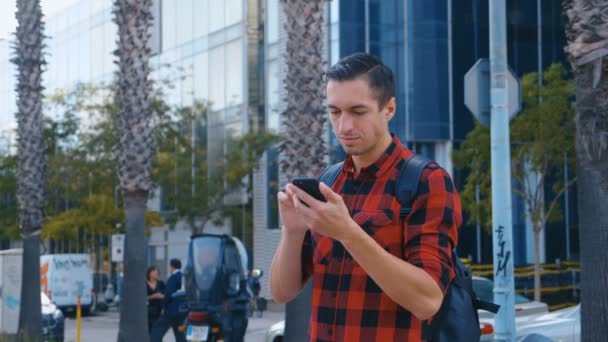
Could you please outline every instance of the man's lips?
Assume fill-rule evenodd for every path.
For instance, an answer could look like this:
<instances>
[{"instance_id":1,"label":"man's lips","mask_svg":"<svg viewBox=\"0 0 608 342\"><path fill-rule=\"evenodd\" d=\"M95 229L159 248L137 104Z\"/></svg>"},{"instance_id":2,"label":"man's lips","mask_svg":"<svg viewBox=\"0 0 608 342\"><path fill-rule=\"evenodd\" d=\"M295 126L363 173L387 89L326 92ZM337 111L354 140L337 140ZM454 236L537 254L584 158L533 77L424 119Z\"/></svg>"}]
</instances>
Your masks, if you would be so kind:
<instances>
[{"instance_id":1,"label":"man's lips","mask_svg":"<svg viewBox=\"0 0 608 342\"><path fill-rule=\"evenodd\" d=\"M339 137L339 139L344 141L347 142L353 141L358 139L358 137Z\"/></svg>"}]
</instances>

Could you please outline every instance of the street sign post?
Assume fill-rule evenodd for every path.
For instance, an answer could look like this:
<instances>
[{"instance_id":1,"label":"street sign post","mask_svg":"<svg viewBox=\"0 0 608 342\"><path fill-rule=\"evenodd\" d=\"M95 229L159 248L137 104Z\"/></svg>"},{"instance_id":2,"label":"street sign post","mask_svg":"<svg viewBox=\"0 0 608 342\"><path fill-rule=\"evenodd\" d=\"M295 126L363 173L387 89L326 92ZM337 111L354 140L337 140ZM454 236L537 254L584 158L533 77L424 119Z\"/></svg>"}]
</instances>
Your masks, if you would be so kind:
<instances>
[{"instance_id":1,"label":"street sign post","mask_svg":"<svg viewBox=\"0 0 608 342\"><path fill-rule=\"evenodd\" d=\"M481 58L475 64L465 75L464 80L464 90L465 104L479 122L486 126L490 126L491 121L490 86L490 60L486 58ZM515 73L507 67L505 75L507 85L508 98L507 110L511 120L521 109L521 88L519 79Z\"/></svg>"},{"instance_id":2,"label":"street sign post","mask_svg":"<svg viewBox=\"0 0 608 342\"><path fill-rule=\"evenodd\" d=\"M507 61L506 0L490 0L489 5L490 39L490 95L491 117L490 127L491 139L492 207L494 295L495 303L501 306L495 318L495 341L515 342L516 338L515 321L515 302L513 256L512 223L512 200L509 123L512 114L519 110L520 105L512 103L513 99L519 99L513 92Z\"/></svg>"}]
</instances>

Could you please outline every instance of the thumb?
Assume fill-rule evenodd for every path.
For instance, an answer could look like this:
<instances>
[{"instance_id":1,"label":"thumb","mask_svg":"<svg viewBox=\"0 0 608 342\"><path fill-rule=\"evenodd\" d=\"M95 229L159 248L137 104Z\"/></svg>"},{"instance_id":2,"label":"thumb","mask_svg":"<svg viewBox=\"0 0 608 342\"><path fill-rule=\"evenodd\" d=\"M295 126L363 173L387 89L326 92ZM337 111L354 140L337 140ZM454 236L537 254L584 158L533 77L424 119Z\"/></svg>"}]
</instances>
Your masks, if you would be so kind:
<instances>
[{"instance_id":1,"label":"thumb","mask_svg":"<svg viewBox=\"0 0 608 342\"><path fill-rule=\"evenodd\" d=\"M322 193L329 202L335 202L338 198L339 200L340 196L332 190L329 186L322 182L320 182L319 187L320 192Z\"/></svg>"}]
</instances>

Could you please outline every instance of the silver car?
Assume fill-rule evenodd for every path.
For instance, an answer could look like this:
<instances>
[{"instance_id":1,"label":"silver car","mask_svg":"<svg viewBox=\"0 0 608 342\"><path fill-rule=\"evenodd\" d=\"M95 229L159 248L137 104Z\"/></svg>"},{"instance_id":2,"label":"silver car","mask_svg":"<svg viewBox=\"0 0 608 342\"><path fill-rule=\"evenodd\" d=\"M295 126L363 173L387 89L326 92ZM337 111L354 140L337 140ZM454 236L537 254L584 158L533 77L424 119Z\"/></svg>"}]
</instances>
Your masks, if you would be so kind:
<instances>
[{"instance_id":1,"label":"silver car","mask_svg":"<svg viewBox=\"0 0 608 342\"><path fill-rule=\"evenodd\" d=\"M581 342L581 336L580 303L579 305L536 316L518 325L517 330L518 341L525 342L534 340L539 341L543 338L554 341L567 342Z\"/></svg>"}]
</instances>

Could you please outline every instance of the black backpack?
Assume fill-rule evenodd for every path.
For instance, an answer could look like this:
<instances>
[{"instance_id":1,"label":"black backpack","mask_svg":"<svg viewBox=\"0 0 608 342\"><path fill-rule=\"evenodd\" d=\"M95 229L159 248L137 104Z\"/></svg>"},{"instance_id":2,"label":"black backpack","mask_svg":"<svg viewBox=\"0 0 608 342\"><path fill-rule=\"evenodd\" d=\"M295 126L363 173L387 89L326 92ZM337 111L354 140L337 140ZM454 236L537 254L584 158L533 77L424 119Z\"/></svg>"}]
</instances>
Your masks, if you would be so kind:
<instances>
[{"instance_id":1,"label":"black backpack","mask_svg":"<svg viewBox=\"0 0 608 342\"><path fill-rule=\"evenodd\" d=\"M461 262L454 248L452 252L455 276L446 294L439 310L429 325L424 328L429 330L423 334L430 337L429 341L438 342L462 342L479 341L481 334L477 310L482 309L496 314L499 308L496 304L479 300L473 289L471 271ZM417 194L419 179L423 170L431 161L420 155L415 154L406 160L400 171L395 187L396 195L402 206L400 210L400 216L404 219L411 211L411 206ZM329 166L320 176L319 180L330 186L334 183L343 166L343 162Z\"/></svg>"}]
</instances>

